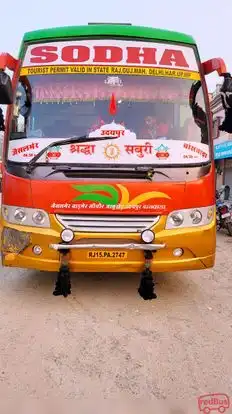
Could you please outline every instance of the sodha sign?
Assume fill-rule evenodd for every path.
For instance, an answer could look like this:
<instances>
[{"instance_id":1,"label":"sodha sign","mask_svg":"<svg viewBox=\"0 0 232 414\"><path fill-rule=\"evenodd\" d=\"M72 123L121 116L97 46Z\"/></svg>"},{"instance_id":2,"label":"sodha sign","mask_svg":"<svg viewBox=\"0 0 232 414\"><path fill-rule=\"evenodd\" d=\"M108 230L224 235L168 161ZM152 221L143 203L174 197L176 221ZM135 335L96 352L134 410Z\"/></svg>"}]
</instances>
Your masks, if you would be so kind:
<instances>
[{"instance_id":1,"label":"sodha sign","mask_svg":"<svg viewBox=\"0 0 232 414\"><path fill-rule=\"evenodd\" d=\"M97 65L112 65L157 67L183 69L198 72L197 61L193 49L190 47L179 45L146 42L110 40L100 39L102 40L90 40L46 43L28 46L23 63L23 67L46 65L84 64Z\"/></svg>"}]
</instances>

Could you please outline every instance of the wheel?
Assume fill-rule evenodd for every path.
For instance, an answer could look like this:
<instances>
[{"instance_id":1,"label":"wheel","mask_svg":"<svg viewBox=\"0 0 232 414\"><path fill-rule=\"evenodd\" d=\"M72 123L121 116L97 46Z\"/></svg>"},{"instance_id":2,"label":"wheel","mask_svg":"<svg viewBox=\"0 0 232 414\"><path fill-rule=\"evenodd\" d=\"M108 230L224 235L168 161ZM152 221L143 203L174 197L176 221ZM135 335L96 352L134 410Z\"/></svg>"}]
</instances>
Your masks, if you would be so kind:
<instances>
[{"instance_id":1,"label":"wheel","mask_svg":"<svg viewBox=\"0 0 232 414\"><path fill-rule=\"evenodd\" d=\"M230 222L227 223L227 229L230 237L231 235L232 237L232 223Z\"/></svg>"},{"instance_id":2,"label":"wheel","mask_svg":"<svg viewBox=\"0 0 232 414\"><path fill-rule=\"evenodd\" d=\"M205 407L203 410L204 414L209 414L211 410L210 409L209 407Z\"/></svg>"},{"instance_id":3,"label":"wheel","mask_svg":"<svg viewBox=\"0 0 232 414\"><path fill-rule=\"evenodd\" d=\"M221 406L218 408L218 410L220 413L224 413L225 411L225 407Z\"/></svg>"}]
</instances>

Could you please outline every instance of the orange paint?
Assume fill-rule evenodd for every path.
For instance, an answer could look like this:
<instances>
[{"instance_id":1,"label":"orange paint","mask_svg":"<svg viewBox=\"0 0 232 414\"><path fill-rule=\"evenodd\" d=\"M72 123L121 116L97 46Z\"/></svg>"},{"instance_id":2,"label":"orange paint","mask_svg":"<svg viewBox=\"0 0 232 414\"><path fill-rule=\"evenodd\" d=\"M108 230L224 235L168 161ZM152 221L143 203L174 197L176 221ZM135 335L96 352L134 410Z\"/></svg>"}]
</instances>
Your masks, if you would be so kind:
<instances>
[{"instance_id":1,"label":"orange paint","mask_svg":"<svg viewBox=\"0 0 232 414\"><path fill-rule=\"evenodd\" d=\"M63 212L73 212L72 204L79 204L80 206L76 211L81 214L95 214L99 213L99 209L81 207L82 203L90 205L94 203L90 201L79 202L71 201L81 194L73 188L73 185L86 185L86 181L72 180L61 181L51 180L35 180L31 181L10 175L3 167L3 204L38 208L43 209L50 213ZM141 211L141 214L146 214L150 215L159 214L167 214L172 211L185 208L202 207L215 204L213 169L208 175L191 182L144 182L141 189L141 183L135 182L122 182L122 185L127 189L131 201L142 194L149 192L162 192L171 198L152 198L141 203L141 205L151 206L152 205L161 205L166 207L153 210L148 208ZM100 209L101 213L115 214L139 214L137 210L113 210L106 207ZM56 208L52 207L53 203L58 204L70 204L70 208ZM116 190L119 184L116 180L110 183ZM90 183L101 185L104 183L95 180ZM105 184L109 184L106 179ZM104 190L101 194L105 195Z\"/></svg>"}]
</instances>

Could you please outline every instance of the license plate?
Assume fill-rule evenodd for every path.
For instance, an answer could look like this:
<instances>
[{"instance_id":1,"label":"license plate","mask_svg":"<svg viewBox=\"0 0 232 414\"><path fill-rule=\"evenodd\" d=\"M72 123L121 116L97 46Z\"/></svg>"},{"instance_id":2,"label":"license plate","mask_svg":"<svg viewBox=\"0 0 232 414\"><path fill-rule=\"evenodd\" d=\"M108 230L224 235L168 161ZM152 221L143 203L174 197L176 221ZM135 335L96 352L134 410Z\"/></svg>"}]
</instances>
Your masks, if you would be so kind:
<instances>
[{"instance_id":1,"label":"license plate","mask_svg":"<svg viewBox=\"0 0 232 414\"><path fill-rule=\"evenodd\" d=\"M230 217L232 215L230 213L226 213L221 216L222 218L223 219L227 217Z\"/></svg>"},{"instance_id":2,"label":"license plate","mask_svg":"<svg viewBox=\"0 0 232 414\"><path fill-rule=\"evenodd\" d=\"M95 259L99 258L104 259L126 259L127 257L127 252L117 251L96 251L92 250L94 251L88 251L87 254L87 258L90 259Z\"/></svg>"}]
</instances>

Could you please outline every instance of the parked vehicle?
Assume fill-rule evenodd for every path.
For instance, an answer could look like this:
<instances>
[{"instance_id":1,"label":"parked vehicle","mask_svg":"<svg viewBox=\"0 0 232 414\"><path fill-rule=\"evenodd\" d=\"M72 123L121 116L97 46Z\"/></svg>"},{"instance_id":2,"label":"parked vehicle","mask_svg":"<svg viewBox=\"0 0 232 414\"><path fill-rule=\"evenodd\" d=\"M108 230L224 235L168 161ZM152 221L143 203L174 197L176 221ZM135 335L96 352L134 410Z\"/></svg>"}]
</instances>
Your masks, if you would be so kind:
<instances>
[{"instance_id":1,"label":"parked vehicle","mask_svg":"<svg viewBox=\"0 0 232 414\"><path fill-rule=\"evenodd\" d=\"M227 229L230 236L232 236L232 211L230 207L225 201L220 201L222 200L218 199L216 201L216 224L218 232L221 229Z\"/></svg>"}]
</instances>

